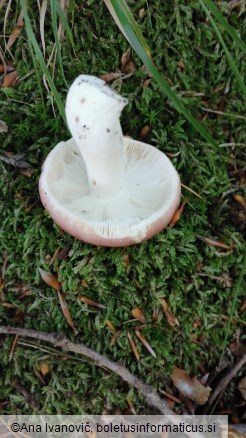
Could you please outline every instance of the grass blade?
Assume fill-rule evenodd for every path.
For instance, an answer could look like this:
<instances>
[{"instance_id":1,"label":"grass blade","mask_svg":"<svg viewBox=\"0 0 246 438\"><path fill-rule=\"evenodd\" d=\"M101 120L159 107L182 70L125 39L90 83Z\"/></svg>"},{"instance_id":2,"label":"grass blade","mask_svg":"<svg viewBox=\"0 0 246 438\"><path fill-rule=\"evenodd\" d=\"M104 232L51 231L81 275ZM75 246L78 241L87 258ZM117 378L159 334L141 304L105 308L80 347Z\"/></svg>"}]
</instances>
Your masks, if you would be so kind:
<instances>
[{"instance_id":1,"label":"grass blade","mask_svg":"<svg viewBox=\"0 0 246 438\"><path fill-rule=\"evenodd\" d=\"M138 39L145 51L148 56L150 57L150 50L145 39L144 38L140 29L132 14L130 9L125 0L120 0L121 5L122 9L123 9L128 21L132 27ZM104 0L108 8L110 8L111 0ZM118 22L117 21L118 26L122 24ZM118 16L114 17L115 18Z\"/></svg>"},{"instance_id":2,"label":"grass blade","mask_svg":"<svg viewBox=\"0 0 246 438\"><path fill-rule=\"evenodd\" d=\"M234 75L245 97L246 97L246 87L243 80L241 75L237 68L231 55L227 48L227 47L217 26L215 22L211 16L210 12L203 2L203 0L199 0L200 3L204 10L207 14L209 17L209 19L214 30L223 48L229 64Z\"/></svg>"},{"instance_id":3,"label":"grass blade","mask_svg":"<svg viewBox=\"0 0 246 438\"><path fill-rule=\"evenodd\" d=\"M215 17L218 21L223 27L226 32L228 33L246 55L246 45L238 36L234 29L226 20L216 6L216 4L210 0L203 0L208 9L213 13Z\"/></svg>"},{"instance_id":4,"label":"grass blade","mask_svg":"<svg viewBox=\"0 0 246 438\"><path fill-rule=\"evenodd\" d=\"M64 72L62 59L60 43L58 36L57 18L57 14L56 3L52 0L50 0L51 13L52 23L53 32L55 40L55 45L58 57L58 60L60 68L61 73L64 81L66 85L68 85L67 84Z\"/></svg>"},{"instance_id":5,"label":"grass blade","mask_svg":"<svg viewBox=\"0 0 246 438\"><path fill-rule=\"evenodd\" d=\"M27 8L27 4L26 0L21 0L21 6L25 23L25 27L28 38L29 45L33 48L37 62L38 62L49 84L51 90L53 94L60 113L66 124L66 122L64 107L62 101L53 81L49 71L47 67L41 51L35 36L33 32L30 20L28 15Z\"/></svg>"},{"instance_id":6,"label":"grass blade","mask_svg":"<svg viewBox=\"0 0 246 438\"><path fill-rule=\"evenodd\" d=\"M206 141L218 149L218 146L207 131L203 127L201 123L193 117L191 113L186 109L181 101L169 86L165 80L157 70L152 61L147 54L141 44L128 19L122 6L122 0L110 0L110 3L116 14L123 28L128 40L130 41L131 45L149 71L153 76L161 88L173 104L177 111L183 114L196 130L198 132L206 139ZM104 3L109 3L108 0Z\"/></svg>"},{"instance_id":7,"label":"grass blade","mask_svg":"<svg viewBox=\"0 0 246 438\"><path fill-rule=\"evenodd\" d=\"M74 54L75 54L76 57L75 45L72 32L70 28L66 17L62 8L57 0L52 0L51 3L55 2L54 3L56 8L57 14L58 14L61 21L68 37L72 46Z\"/></svg>"}]
</instances>

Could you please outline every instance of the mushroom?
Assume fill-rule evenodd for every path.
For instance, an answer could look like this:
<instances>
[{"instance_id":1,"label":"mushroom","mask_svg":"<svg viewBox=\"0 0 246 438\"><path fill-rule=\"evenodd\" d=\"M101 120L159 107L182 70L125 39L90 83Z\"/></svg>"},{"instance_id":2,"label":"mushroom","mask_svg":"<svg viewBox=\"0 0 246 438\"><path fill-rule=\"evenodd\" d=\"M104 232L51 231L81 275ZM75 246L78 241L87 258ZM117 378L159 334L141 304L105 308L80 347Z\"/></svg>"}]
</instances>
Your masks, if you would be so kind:
<instances>
[{"instance_id":1,"label":"mushroom","mask_svg":"<svg viewBox=\"0 0 246 438\"><path fill-rule=\"evenodd\" d=\"M68 92L66 103L66 115L68 125L73 137L66 142L62 141L49 153L43 165L39 186L41 201L55 222L64 230L78 239L96 245L114 247L126 246L147 240L167 226L179 205L181 188L179 176L168 157L153 146L123 136L119 119L122 110L128 101L116 93L101 79L87 75L80 75L73 83Z\"/></svg>"}]
</instances>

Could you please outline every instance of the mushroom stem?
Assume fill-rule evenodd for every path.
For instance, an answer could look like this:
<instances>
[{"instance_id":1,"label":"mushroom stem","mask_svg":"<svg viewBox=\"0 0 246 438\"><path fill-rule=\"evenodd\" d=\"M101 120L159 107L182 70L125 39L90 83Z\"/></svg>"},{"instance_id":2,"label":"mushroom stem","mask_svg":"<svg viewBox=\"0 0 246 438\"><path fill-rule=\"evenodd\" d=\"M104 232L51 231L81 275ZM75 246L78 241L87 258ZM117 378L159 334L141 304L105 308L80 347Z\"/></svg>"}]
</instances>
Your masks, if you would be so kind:
<instances>
[{"instance_id":1,"label":"mushroom stem","mask_svg":"<svg viewBox=\"0 0 246 438\"><path fill-rule=\"evenodd\" d=\"M123 135L119 119L122 110L127 103L127 99L123 98L109 88L103 80L87 75L80 75L73 83L69 90L66 103L66 115L69 128L75 141L86 164L89 190L91 194L102 199L111 199L115 197L120 193L124 186L124 178L125 160L123 142Z\"/></svg>"}]
</instances>

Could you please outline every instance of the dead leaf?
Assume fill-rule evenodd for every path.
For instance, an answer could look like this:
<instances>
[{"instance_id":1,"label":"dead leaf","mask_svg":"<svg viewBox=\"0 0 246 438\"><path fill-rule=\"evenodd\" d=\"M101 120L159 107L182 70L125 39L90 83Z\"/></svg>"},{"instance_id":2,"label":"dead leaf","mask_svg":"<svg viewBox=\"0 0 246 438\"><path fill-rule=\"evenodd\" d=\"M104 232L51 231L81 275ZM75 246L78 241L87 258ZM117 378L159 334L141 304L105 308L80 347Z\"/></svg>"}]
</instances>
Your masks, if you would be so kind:
<instances>
[{"instance_id":1,"label":"dead leaf","mask_svg":"<svg viewBox=\"0 0 246 438\"><path fill-rule=\"evenodd\" d=\"M168 392L164 390L162 390L160 389L159 391L168 398L173 401L177 403L181 403L181 399L180 401L179 399Z\"/></svg>"},{"instance_id":2,"label":"dead leaf","mask_svg":"<svg viewBox=\"0 0 246 438\"><path fill-rule=\"evenodd\" d=\"M46 385L46 383L41 374L37 371L36 370L35 375L40 383L43 385Z\"/></svg>"},{"instance_id":3,"label":"dead leaf","mask_svg":"<svg viewBox=\"0 0 246 438\"><path fill-rule=\"evenodd\" d=\"M139 136L140 139L144 139L149 135L150 131L150 127L149 125L145 125L145 127L144 125L140 131Z\"/></svg>"},{"instance_id":4,"label":"dead leaf","mask_svg":"<svg viewBox=\"0 0 246 438\"><path fill-rule=\"evenodd\" d=\"M21 11L18 18L17 23L10 35L8 40L7 47L9 49L10 49L16 40L17 38L20 34L24 26L23 15L22 11Z\"/></svg>"},{"instance_id":5,"label":"dead leaf","mask_svg":"<svg viewBox=\"0 0 246 438\"><path fill-rule=\"evenodd\" d=\"M145 8L141 8L138 13L139 18L142 19L144 17L145 13L146 13Z\"/></svg>"},{"instance_id":6,"label":"dead leaf","mask_svg":"<svg viewBox=\"0 0 246 438\"><path fill-rule=\"evenodd\" d=\"M6 155L0 155L0 160L1 160L17 168L26 169L31 167L29 163L28 163L24 160L23 159L25 155L24 153L13 155L15 154L10 153L6 153Z\"/></svg>"},{"instance_id":7,"label":"dead leaf","mask_svg":"<svg viewBox=\"0 0 246 438\"><path fill-rule=\"evenodd\" d=\"M141 341L148 350L153 357L155 358L157 357L156 354L152 348L149 343L143 335L137 330L135 330L135 332L140 341Z\"/></svg>"},{"instance_id":8,"label":"dead leaf","mask_svg":"<svg viewBox=\"0 0 246 438\"><path fill-rule=\"evenodd\" d=\"M110 343L110 347L112 347L115 343L115 342L121 333L122 332L119 331L115 332L111 339Z\"/></svg>"},{"instance_id":9,"label":"dead leaf","mask_svg":"<svg viewBox=\"0 0 246 438\"><path fill-rule=\"evenodd\" d=\"M182 69L185 69L185 65L183 61L182 60L178 62L178 67Z\"/></svg>"},{"instance_id":10,"label":"dead leaf","mask_svg":"<svg viewBox=\"0 0 246 438\"><path fill-rule=\"evenodd\" d=\"M150 78L143 81L143 87L146 88L149 86L151 79Z\"/></svg>"},{"instance_id":11,"label":"dead leaf","mask_svg":"<svg viewBox=\"0 0 246 438\"><path fill-rule=\"evenodd\" d=\"M29 168L27 169L21 169L20 173L22 174L20 175L23 175L29 178L32 176L35 171L35 169Z\"/></svg>"},{"instance_id":12,"label":"dead leaf","mask_svg":"<svg viewBox=\"0 0 246 438\"><path fill-rule=\"evenodd\" d=\"M94 307L102 309L106 309L106 306L102 304L96 302L84 296L81 296L79 297L80 301L81 301L88 305L90 305Z\"/></svg>"},{"instance_id":13,"label":"dead leaf","mask_svg":"<svg viewBox=\"0 0 246 438\"><path fill-rule=\"evenodd\" d=\"M246 211L246 200L240 195L237 194L233 195L234 200Z\"/></svg>"},{"instance_id":14,"label":"dead leaf","mask_svg":"<svg viewBox=\"0 0 246 438\"><path fill-rule=\"evenodd\" d=\"M65 248L63 249L62 249L59 251L57 256L58 260L62 260L66 259L69 253L69 248Z\"/></svg>"},{"instance_id":15,"label":"dead leaf","mask_svg":"<svg viewBox=\"0 0 246 438\"><path fill-rule=\"evenodd\" d=\"M0 81L0 86L3 88L8 88L12 86L16 83L18 79L17 72L15 70L10 72L5 75L1 76Z\"/></svg>"},{"instance_id":16,"label":"dead leaf","mask_svg":"<svg viewBox=\"0 0 246 438\"><path fill-rule=\"evenodd\" d=\"M0 305L7 308L15 308L13 309L19 308L15 305L7 302L1 302L0 300Z\"/></svg>"},{"instance_id":17,"label":"dead leaf","mask_svg":"<svg viewBox=\"0 0 246 438\"><path fill-rule=\"evenodd\" d=\"M152 319L152 323L156 323L158 319L159 315L159 310L160 309L156 308L153 310Z\"/></svg>"},{"instance_id":18,"label":"dead leaf","mask_svg":"<svg viewBox=\"0 0 246 438\"><path fill-rule=\"evenodd\" d=\"M44 270L40 268L39 267L39 271L42 278L45 283L56 290L57 290L60 288L61 284L55 276L51 273Z\"/></svg>"},{"instance_id":19,"label":"dead leaf","mask_svg":"<svg viewBox=\"0 0 246 438\"><path fill-rule=\"evenodd\" d=\"M109 328L110 330L113 334L116 333L116 330L113 324L108 320L105 321L105 322Z\"/></svg>"},{"instance_id":20,"label":"dead leaf","mask_svg":"<svg viewBox=\"0 0 246 438\"><path fill-rule=\"evenodd\" d=\"M211 246L217 247L229 250L232 250L236 245L235 243L231 245L229 245L223 242L217 240L213 240L209 238L207 238L203 236L197 235L196 237L210 246Z\"/></svg>"},{"instance_id":21,"label":"dead leaf","mask_svg":"<svg viewBox=\"0 0 246 438\"><path fill-rule=\"evenodd\" d=\"M169 307L168 304L164 298L160 298L160 302L162 306L164 312L168 322L171 326L179 326L179 323L176 317L174 316Z\"/></svg>"},{"instance_id":22,"label":"dead leaf","mask_svg":"<svg viewBox=\"0 0 246 438\"><path fill-rule=\"evenodd\" d=\"M134 63L131 58L131 50L130 48L125 52L124 52L121 58L121 72L125 74L132 74L136 71L136 67Z\"/></svg>"},{"instance_id":23,"label":"dead leaf","mask_svg":"<svg viewBox=\"0 0 246 438\"><path fill-rule=\"evenodd\" d=\"M244 378L240 380L238 387L239 390L242 395L243 399L246 400L246 377L244 377Z\"/></svg>"},{"instance_id":24,"label":"dead leaf","mask_svg":"<svg viewBox=\"0 0 246 438\"><path fill-rule=\"evenodd\" d=\"M102 75L99 76L99 78L107 82L114 81L112 80L118 79L123 76L124 76L123 73L119 72L112 72L110 73L106 73Z\"/></svg>"},{"instance_id":25,"label":"dead leaf","mask_svg":"<svg viewBox=\"0 0 246 438\"><path fill-rule=\"evenodd\" d=\"M131 60L129 60L121 69L122 72L127 75L131 75L136 71L136 67L134 62Z\"/></svg>"},{"instance_id":26,"label":"dead leaf","mask_svg":"<svg viewBox=\"0 0 246 438\"><path fill-rule=\"evenodd\" d=\"M183 212L185 206L188 201L188 200L186 197L183 202L175 213L171 220L170 224L168 225L171 227L173 227L179 219L180 219Z\"/></svg>"},{"instance_id":27,"label":"dead leaf","mask_svg":"<svg viewBox=\"0 0 246 438\"><path fill-rule=\"evenodd\" d=\"M78 331L75 326L71 317L71 315L65 299L63 295L63 294L60 293L59 290L57 290L59 299L61 306L63 314L69 326L70 326L76 335L78 333Z\"/></svg>"},{"instance_id":28,"label":"dead leaf","mask_svg":"<svg viewBox=\"0 0 246 438\"><path fill-rule=\"evenodd\" d=\"M146 322L146 319L142 310L138 307L137 307L133 309L132 308L132 313L133 317L139 321L143 324L147 323Z\"/></svg>"},{"instance_id":29,"label":"dead leaf","mask_svg":"<svg viewBox=\"0 0 246 438\"><path fill-rule=\"evenodd\" d=\"M43 376L44 376L50 373L50 367L48 363L46 362L41 362L39 365L40 371Z\"/></svg>"},{"instance_id":30,"label":"dead leaf","mask_svg":"<svg viewBox=\"0 0 246 438\"><path fill-rule=\"evenodd\" d=\"M130 262L129 257L127 254L124 258L124 262L126 266L126 273L129 274L130 270Z\"/></svg>"},{"instance_id":31,"label":"dead leaf","mask_svg":"<svg viewBox=\"0 0 246 438\"><path fill-rule=\"evenodd\" d=\"M131 400L127 398L128 399L126 399L130 410L133 415L137 415L137 413L133 404Z\"/></svg>"},{"instance_id":32,"label":"dead leaf","mask_svg":"<svg viewBox=\"0 0 246 438\"><path fill-rule=\"evenodd\" d=\"M135 342L134 342L132 337L130 333L128 331L128 336L129 342L131 346L133 352L138 362L139 360L140 362L140 357L136 347Z\"/></svg>"},{"instance_id":33,"label":"dead leaf","mask_svg":"<svg viewBox=\"0 0 246 438\"><path fill-rule=\"evenodd\" d=\"M8 127L6 123L4 121L0 120L0 133L7 133L8 131Z\"/></svg>"},{"instance_id":34,"label":"dead leaf","mask_svg":"<svg viewBox=\"0 0 246 438\"><path fill-rule=\"evenodd\" d=\"M14 353L17 343L19 336L20 335L15 335L15 337L11 347L11 349L9 357L9 362L11 362L13 357Z\"/></svg>"},{"instance_id":35,"label":"dead leaf","mask_svg":"<svg viewBox=\"0 0 246 438\"><path fill-rule=\"evenodd\" d=\"M126 65L130 58L130 54L131 50L130 48L128 49L122 54L121 61L121 66L124 67Z\"/></svg>"},{"instance_id":36,"label":"dead leaf","mask_svg":"<svg viewBox=\"0 0 246 438\"><path fill-rule=\"evenodd\" d=\"M52 265L57 258L58 254L60 250L60 247L58 247L52 257L49 263L49 266Z\"/></svg>"},{"instance_id":37,"label":"dead leaf","mask_svg":"<svg viewBox=\"0 0 246 438\"><path fill-rule=\"evenodd\" d=\"M81 284L83 288L88 288L88 284L85 279L82 279Z\"/></svg>"},{"instance_id":38,"label":"dead leaf","mask_svg":"<svg viewBox=\"0 0 246 438\"><path fill-rule=\"evenodd\" d=\"M171 378L173 382L175 387L179 390L181 394L187 397L199 405L204 405L207 401L209 397L211 390L210 386L204 387L195 377L191 379L187 373L183 370L176 367L174 367Z\"/></svg>"},{"instance_id":39,"label":"dead leaf","mask_svg":"<svg viewBox=\"0 0 246 438\"><path fill-rule=\"evenodd\" d=\"M246 298L245 298L240 307L239 313L241 314L245 312L246 308Z\"/></svg>"}]
</instances>

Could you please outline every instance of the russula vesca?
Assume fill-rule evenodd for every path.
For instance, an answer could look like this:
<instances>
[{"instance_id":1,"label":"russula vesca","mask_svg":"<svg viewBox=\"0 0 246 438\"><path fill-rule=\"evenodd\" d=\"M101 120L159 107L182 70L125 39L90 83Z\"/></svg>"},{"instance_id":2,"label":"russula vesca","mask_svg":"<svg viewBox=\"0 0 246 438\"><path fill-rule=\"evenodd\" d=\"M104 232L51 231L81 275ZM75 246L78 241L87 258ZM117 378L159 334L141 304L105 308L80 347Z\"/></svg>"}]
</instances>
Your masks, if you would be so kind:
<instances>
[{"instance_id":1,"label":"russula vesca","mask_svg":"<svg viewBox=\"0 0 246 438\"><path fill-rule=\"evenodd\" d=\"M68 92L66 103L66 114L68 125L73 137L69 141L59 143L49 154L44 162L39 184L39 189L42 202L55 222L64 230L80 240L97 245L115 247L126 246L149 239L168 225L180 202L180 179L169 158L155 147L123 136L119 119L122 110L127 103L127 99L123 98L116 93L101 79L87 75L80 75L73 83Z\"/></svg>"}]
</instances>

